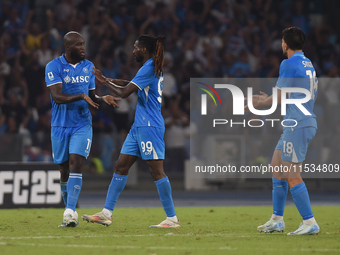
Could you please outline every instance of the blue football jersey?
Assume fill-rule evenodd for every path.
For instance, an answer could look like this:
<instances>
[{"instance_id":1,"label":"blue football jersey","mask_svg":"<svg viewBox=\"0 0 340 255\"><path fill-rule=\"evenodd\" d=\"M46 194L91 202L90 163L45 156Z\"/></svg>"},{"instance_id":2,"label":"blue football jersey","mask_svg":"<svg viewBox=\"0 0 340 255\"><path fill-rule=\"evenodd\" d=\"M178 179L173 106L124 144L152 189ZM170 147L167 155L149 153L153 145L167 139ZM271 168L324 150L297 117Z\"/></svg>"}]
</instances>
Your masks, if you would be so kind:
<instances>
[{"instance_id":1,"label":"blue football jersey","mask_svg":"<svg viewBox=\"0 0 340 255\"><path fill-rule=\"evenodd\" d=\"M45 71L45 80L47 86L52 86L58 83L62 83L62 93L65 94L73 95L85 93L87 95L89 94L89 90L95 89L95 76L89 71L92 70L93 63L87 60L84 60L74 65L68 63L63 55L47 63ZM92 117L90 112L88 103L83 100L76 101L71 103L63 104L56 104L51 96L52 106L52 117L51 126L66 127L80 127L88 124L92 124Z\"/></svg>"},{"instance_id":2,"label":"blue football jersey","mask_svg":"<svg viewBox=\"0 0 340 255\"><path fill-rule=\"evenodd\" d=\"M144 64L139 70L136 75L131 82L135 84L139 89L138 94L138 98L135 116L134 126L147 126L160 127L164 128L164 120L161 114L162 91L163 89L163 76L157 77L154 73L154 62L152 57L151 59L147 60Z\"/></svg>"},{"instance_id":3,"label":"blue football jersey","mask_svg":"<svg viewBox=\"0 0 340 255\"><path fill-rule=\"evenodd\" d=\"M307 102L302 104L308 111L312 115L305 115L296 105L292 104L287 104L286 115L284 116L284 120L293 119L298 123L295 129L310 126L317 127L316 117L313 111L315 101L317 96L318 88L318 82L315 70L310 60L304 56L303 52L297 52L292 55L289 59L283 60L280 66L279 74L279 78L276 85L280 89L284 87L294 87L307 89L311 94L311 99ZM294 99L305 98L306 95L304 93L300 93L292 92L287 95L287 98ZM285 121L285 125L290 126L294 126L296 122L292 121Z\"/></svg>"}]
</instances>

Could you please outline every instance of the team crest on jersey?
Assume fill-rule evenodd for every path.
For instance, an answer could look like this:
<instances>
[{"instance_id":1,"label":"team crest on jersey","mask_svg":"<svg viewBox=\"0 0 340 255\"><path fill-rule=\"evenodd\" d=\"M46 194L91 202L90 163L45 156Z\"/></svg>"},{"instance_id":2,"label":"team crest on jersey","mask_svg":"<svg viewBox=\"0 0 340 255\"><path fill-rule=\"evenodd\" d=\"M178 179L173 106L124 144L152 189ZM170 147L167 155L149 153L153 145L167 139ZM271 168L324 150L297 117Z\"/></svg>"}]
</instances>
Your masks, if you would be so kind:
<instances>
[{"instance_id":1,"label":"team crest on jersey","mask_svg":"<svg viewBox=\"0 0 340 255\"><path fill-rule=\"evenodd\" d=\"M48 78L51 80L55 79L54 78L53 73L51 72L48 73Z\"/></svg>"},{"instance_id":2,"label":"team crest on jersey","mask_svg":"<svg viewBox=\"0 0 340 255\"><path fill-rule=\"evenodd\" d=\"M83 71L84 73L88 73L88 69L85 67L84 66Z\"/></svg>"},{"instance_id":3,"label":"team crest on jersey","mask_svg":"<svg viewBox=\"0 0 340 255\"><path fill-rule=\"evenodd\" d=\"M64 79L65 83L69 83L71 80L69 76L67 75Z\"/></svg>"}]
</instances>

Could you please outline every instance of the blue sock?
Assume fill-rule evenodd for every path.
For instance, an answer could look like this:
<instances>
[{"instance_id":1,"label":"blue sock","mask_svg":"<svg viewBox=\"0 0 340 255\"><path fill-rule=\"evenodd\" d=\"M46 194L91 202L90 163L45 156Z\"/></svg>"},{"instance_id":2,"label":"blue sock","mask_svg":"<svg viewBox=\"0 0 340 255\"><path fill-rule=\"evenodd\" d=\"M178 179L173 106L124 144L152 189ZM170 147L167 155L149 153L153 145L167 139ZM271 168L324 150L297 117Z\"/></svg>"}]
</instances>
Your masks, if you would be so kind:
<instances>
[{"instance_id":1,"label":"blue sock","mask_svg":"<svg viewBox=\"0 0 340 255\"><path fill-rule=\"evenodd\" d=\"M308 192L304 182L301 183L291 188L290 191L294 202L299 212L303 219L304 220L310 219L310 218L314 217L312 211Z\"/></svg>"},{"instance_id":2,"label":"blue sock","mask_svg":"<svg viewBox=\"0 0 340 255\"><path fill-rule=\"evenodd\" d=\"M171 217L176 216L176 215L172 198L172 194L171 187L168 177L165 177L157 181L155 181L155 183L157 187L161 202L166 213L167 217Z\"/></svg>"},{"instance_id":3,"label":"blue sock","mask_svg":"<svg viewBox=\"0 0 340 255\"><path fill-rule=\"evenodd\" d=\"M66 208L72 209L74 212L76 209L76 205L78 201L78 200L82 185L82 173L73 173L73 172L69 174L69 179L67 185L67 193L68 195L67 200L67 204Z\"/></svg>"},{"instance_id":4,"label":"blue sock","mask_svg":"<svg viewBox=\"0 0 340 255\"><path fill-rule=\"evenodd\" d=\"M273 213L274 215L283 216L285 205L287 195L288 191L288 182L284 180L279 180L275 178L272 178L273 189L272 192L273 209Z\"/></svg>"},{"instance_id":5,"label":"blue sock","mask_svg":"<svg viewBox=\"0 0 340 255\"><path fill-rule=\"evenodd\" d=\"M67 182L64 182L60 181L61 193L65 206L67 206Z\"/></svg>"},{"instance_id":6,"label":"blue sock","mask_svg":"<svg viewBox=\"0 0 340 255\"><path fill-rule=\"evenodd\" d=\"M107 192L106 202L104 208L109 210L112 211L113 211L116 203L120 194L124 188L126 184L127 178L129 176L125 175L122 175L114 174L110 186L109 184L108 194Z\"/></svg>"}]
</instances>

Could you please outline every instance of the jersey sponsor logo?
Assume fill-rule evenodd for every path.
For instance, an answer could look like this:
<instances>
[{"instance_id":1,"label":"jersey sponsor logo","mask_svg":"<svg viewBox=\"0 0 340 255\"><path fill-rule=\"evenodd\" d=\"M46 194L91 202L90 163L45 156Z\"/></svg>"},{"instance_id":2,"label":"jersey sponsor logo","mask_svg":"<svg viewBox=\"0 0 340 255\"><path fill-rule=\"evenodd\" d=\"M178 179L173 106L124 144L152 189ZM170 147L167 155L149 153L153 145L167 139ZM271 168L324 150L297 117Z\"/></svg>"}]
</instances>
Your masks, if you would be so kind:
<instances>
[{"instance_id":1,"label":"jersey sponsor logo","mask_svg":"<svg viewBox=\"0 0 340 255\"><path fill-rule=\"evenodd\" d=\"M64 69L64 72L69 72L69 69Z\"/></svg>"},{"instance_id":2,"label":"jersey sponsor logo","mask_svg":"<svg viewBox=\"0 0 340 255\"><path fill-rule=\"evenodd\" d=\"M87 83L89 82L89 78L91 77L87 76L83 76L69 77L68 75L64 78L64 82L67 83L82 83L86 82Z\"/></svg>"},{"instance_id":3,"label":"jersey sponsor logo","mask_svg":"<svg viewBox=\"0 0 340 255\"><path fill-rule=\"evenodd\" d=\"M72 79L72 83L80 83L89 82L89 76L77 76L75 77L71 77Z\"/></svg>"},{"instance_id":4,"label":"jersey sponsor logo","mask_svg":"<svg viewBox=\"0 0 340 255\"><path fill-rule=\"evenodd\" d=\"M48 78L52 81L54 78L53 73L51 72L48 73Z\"/></svg>"},{"instance_id":5,"label":"jersey sponsor logo","mask_svg":"<svg viewBox=\"0 0 340 255\"><path fill-rule=\"evenodd\" d=\"M69 83L71 80L69 76L67 75L64 79L65 83Z\"/></svg>"}]
</instances>

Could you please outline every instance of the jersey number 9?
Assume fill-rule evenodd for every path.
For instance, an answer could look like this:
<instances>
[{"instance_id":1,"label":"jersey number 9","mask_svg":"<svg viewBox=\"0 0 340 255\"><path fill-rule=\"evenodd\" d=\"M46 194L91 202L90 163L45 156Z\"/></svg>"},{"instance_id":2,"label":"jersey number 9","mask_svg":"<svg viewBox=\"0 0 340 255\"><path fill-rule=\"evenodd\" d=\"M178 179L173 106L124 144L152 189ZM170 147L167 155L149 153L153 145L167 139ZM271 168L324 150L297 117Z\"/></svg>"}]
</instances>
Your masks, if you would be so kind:
<instances>
[{"instance_id":1,"label":"jersey number 9","mask_svg":"<svg viewBox=\"0 0 340 255\"><path fill-rule=\"evenodd\" d=\"M159 97L157 99L159 103L162 103L162 96L163 84L163 80L164 80L162 76L159 78L158 85L158 89Z\"/></svg>"}]
</instances>

